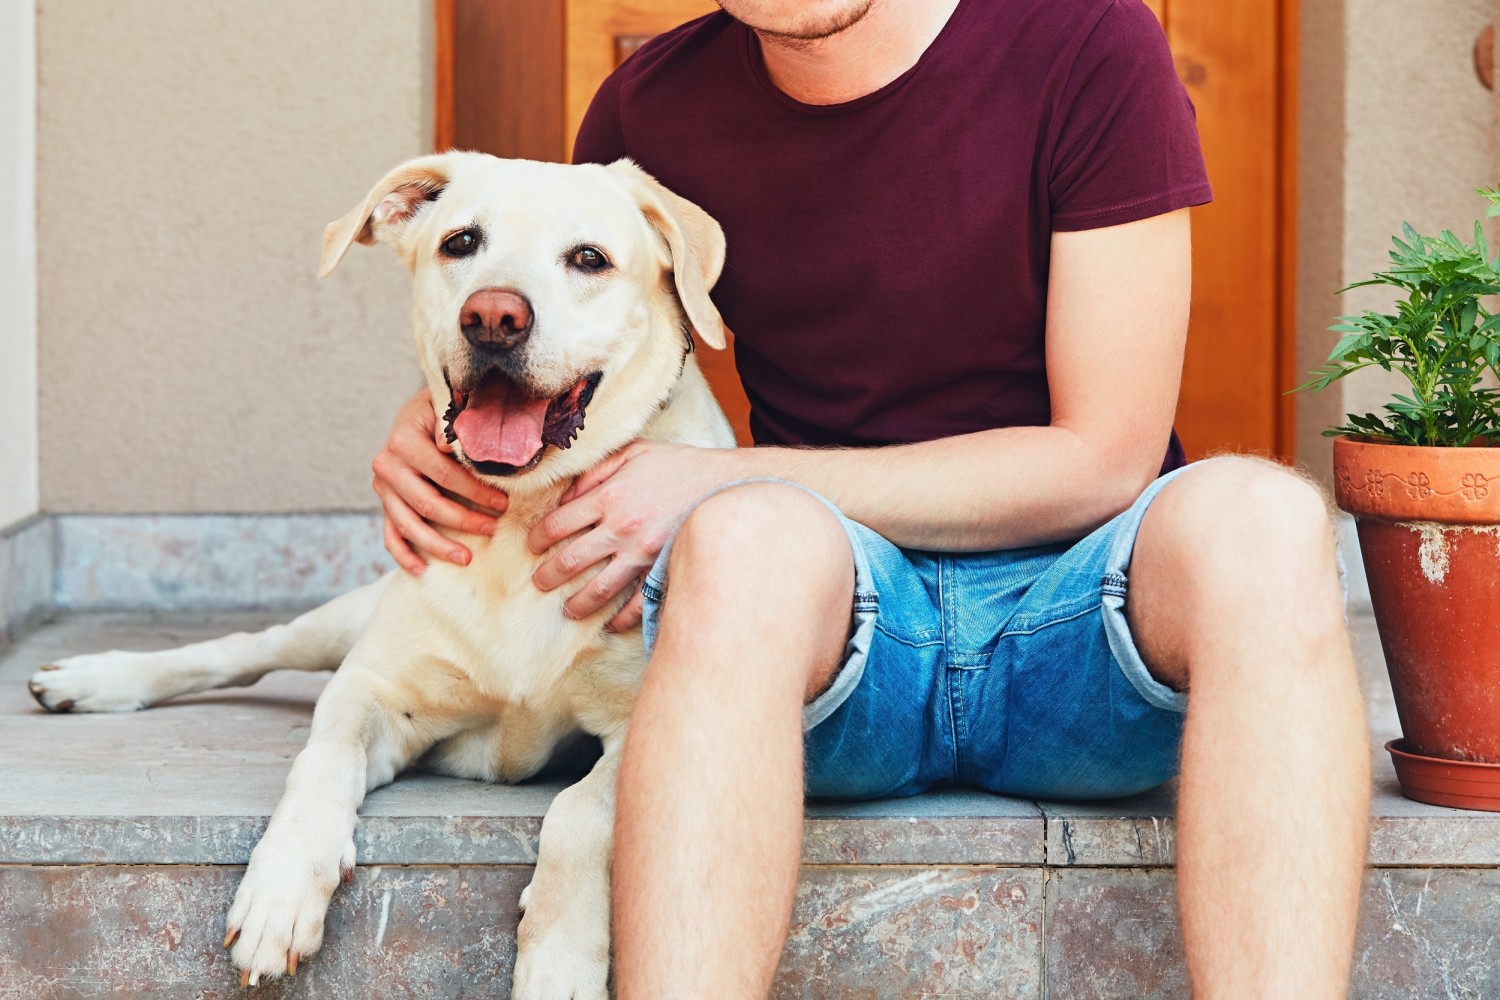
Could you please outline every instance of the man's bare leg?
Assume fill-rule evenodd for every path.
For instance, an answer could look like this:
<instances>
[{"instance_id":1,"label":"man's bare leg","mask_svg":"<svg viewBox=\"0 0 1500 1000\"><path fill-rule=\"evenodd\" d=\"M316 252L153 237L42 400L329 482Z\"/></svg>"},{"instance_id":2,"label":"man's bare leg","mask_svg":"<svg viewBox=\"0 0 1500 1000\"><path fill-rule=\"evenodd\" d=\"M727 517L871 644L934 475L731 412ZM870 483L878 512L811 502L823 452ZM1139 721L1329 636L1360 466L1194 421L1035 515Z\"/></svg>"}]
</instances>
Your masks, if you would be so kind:
<instances>
[{"instance_id":1,"label":"man's bare leg","mask_svg":"<svg viewBox=\"0 0 1500 1000\"><path fill-rule=\"evenodd\" d=\"M840 661L850 619L854 576L849 544L838 520L817 500L793 487L753 483L710 497L691 514L674 541L661 631L626 740L618 788L614 878L616 981L620 1000L764 998L769 988L786 935L799 863L803 813L802 704L828 684Z\"/></svg>"},{"instance_id":2,"label":"man's bare leg","mask_svg":"<svg viewBox=\"0 0 1500 1000\"><path fill-rule=\"evenodd\" d=\"M1267 462L1224 459L1185 473L1162 492L1146 514L1132 561L1127 611L1141 653L1161 680L1191 690L1182 758L1177 865L1183 933L1195 998L1343 998L1346 993L1365 852L1369 787L1367 731L1336 578L1333 538L1322 498L1311 486Z\"/></svg>"}]
</instances>

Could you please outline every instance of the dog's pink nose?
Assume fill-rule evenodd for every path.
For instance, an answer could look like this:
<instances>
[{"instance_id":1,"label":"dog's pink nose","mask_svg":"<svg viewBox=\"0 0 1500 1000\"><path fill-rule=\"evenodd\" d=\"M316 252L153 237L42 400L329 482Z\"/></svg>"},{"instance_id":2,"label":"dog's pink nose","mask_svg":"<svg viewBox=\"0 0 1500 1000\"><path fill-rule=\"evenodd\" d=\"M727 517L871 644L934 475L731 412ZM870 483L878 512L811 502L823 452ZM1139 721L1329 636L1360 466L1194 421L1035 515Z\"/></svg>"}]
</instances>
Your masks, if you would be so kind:
<instances>
[{"instance_id":1,"label":"dog's pink nose","mask_svg":"<svg viewBox=\"0 0 1500 1000\"><path fill-rule=\"evenodd\" d=\"M485 349L512 350L525 341L532 327L533 315L529 300L512 289L487 288L474 293L465 302L460 315L461 329L467 339L477 348Z\"/></svg>"}]
</instances>

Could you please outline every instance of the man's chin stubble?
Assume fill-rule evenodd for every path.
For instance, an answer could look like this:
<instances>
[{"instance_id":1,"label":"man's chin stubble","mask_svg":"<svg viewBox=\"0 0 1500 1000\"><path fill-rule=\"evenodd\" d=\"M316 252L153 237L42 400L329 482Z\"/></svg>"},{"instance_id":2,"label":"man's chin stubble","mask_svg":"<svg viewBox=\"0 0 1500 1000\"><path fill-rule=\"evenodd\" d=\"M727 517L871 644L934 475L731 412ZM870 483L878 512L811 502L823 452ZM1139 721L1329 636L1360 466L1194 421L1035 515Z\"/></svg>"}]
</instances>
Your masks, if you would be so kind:
<instances>
[{"instance_id":1,"label":"man's chin stubble","mask_svg":"<svg viewBox=\"0 0 1500 1000\"><path fill-rule=\"evenodd\" d=\"M743 21L762 41L769 42L788 48L806 48L849 29L866 16L877 0L863 0L863 2L823 22L801 27L794 31L784 31L759 26ZM723 0L714 1L732 17L736 16L724 7Z\"/></svg>"}]
</instances>

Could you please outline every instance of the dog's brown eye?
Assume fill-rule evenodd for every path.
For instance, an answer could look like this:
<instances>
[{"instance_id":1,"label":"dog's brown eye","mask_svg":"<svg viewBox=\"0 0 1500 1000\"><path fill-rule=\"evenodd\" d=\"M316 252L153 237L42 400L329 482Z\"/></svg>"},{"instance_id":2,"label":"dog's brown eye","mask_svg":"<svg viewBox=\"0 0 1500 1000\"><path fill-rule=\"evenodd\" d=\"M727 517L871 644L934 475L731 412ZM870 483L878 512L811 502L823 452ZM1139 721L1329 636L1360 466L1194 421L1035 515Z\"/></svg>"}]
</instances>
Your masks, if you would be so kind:
<instances>
[{"instance_id":1,"label":"dog's brown eye","mask_svg":"<svg viewBox=\"0 0 1500 1000\"><path fill-rule=\"evenodd\" d=\"M570 255L570 261L573 265L586 270L595 271L601 270L609 266L609 262L601 251L594 247L586 246L577 249Z\"/></svg>"},{"instance_id":2,"label":"dog's brown eye","mask_svg":"<svg viewBox=\"0 0 1500 1000\"><path fill-rule=\"evenodd\" d=\"M442 243L441 248L443 254L451 258L462 258L470 255L478 248L480 241L478 232L471 230L464 230L449 237Z\"/></svg>"}]
</instances>

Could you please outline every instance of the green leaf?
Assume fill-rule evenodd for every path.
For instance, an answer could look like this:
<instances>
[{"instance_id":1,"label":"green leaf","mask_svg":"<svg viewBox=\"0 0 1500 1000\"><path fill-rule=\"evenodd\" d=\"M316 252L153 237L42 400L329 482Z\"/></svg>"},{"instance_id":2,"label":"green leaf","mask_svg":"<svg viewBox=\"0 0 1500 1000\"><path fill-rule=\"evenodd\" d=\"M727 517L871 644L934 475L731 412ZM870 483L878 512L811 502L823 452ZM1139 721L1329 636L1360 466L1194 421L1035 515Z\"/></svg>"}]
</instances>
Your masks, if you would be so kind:
<instances>
[{"instance_id":1,"label":"green leaf","mask_svg":"<svg viewBox=\"0 0 1500 1000\"><path fill-rule=\"evenodd\" d=\"M1500 375L1500 315L1492 315L1483 302L1489 296L1500 295L1500 253L1492 259L1483 222L1475 221L1471 245L1447 229L1428 237L1406 222L1391 242L1388 267L1344 288L1384 287L1395 291L1390 311L1340 316L1329 329L1339 336L1326 361L1298 390L1318 390L1369 366L1400 373L1411 386L1408 394L1393 394L1381 414L1348 415L1347 423L1333 431L1376 436L1401 443L1462 444L1479 435L1500 439L1500 390L1485 385L1484 378ZM1478 190L1486 201L1487 216L1500 216L1500 184Z\"/></svg>"},{"instance_id":2,"label":"green leaf","mask_svg":"<svg viewBox=\"0 0 1500 1000\"><path fill-rule=\"evenodd\" d=\"M1354 331L1342 338L1335 346L1329 355L1328 360L1333 361L1342 360L1356 349L1368 347L1371 339L1369 335L1361 331Z\"/></svg>"}]
</instances>

